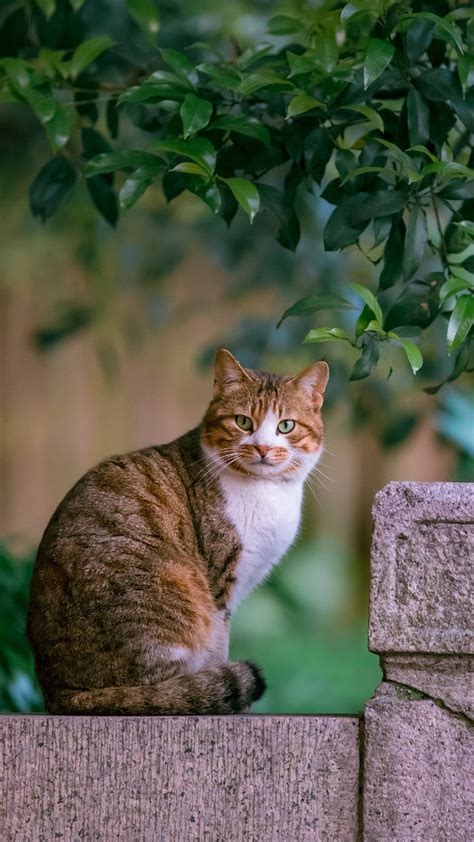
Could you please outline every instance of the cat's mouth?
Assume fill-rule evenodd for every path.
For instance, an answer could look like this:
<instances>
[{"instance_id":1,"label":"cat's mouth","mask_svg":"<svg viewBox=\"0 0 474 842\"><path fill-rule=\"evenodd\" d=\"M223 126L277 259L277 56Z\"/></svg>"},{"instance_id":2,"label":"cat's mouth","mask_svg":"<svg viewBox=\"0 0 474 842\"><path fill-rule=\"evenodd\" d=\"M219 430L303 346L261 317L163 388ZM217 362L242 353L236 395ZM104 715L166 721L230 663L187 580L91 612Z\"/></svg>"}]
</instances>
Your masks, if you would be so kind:
<instances>
[{"instance_id":1,"label":"cat's mouth","mask_svg":"<svg viewBox=\"0 0 474 842\"><path fill-rule=\"evenodd\" d=\"M249 475L252 475L258 477L275 477L281 475L288 467L288 460L282 461L275 463L268 461L267 458L262 459L249 460L238 460L232 467L241 473L244 472Z\"/></svg>"}]
</instances>

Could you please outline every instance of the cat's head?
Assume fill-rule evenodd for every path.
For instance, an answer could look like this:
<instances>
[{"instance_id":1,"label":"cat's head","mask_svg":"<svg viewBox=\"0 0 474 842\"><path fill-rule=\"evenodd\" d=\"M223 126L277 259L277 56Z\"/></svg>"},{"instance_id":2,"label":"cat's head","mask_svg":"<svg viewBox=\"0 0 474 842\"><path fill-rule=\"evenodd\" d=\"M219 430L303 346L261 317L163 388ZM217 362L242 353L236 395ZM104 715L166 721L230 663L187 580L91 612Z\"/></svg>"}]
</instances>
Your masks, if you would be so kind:
<instances>
[{"instance_id":1,"label":"cat's head","mask_svg":"<svg viewBox=\"0 0 474 842\"><path fill-rule=\"evenodd\" d=\"M215 364L214 394L202 424L202 440L204 448L213 461L239 474L271 479L287 479L306 476L316 463L322 451L323 429L321 409L330 370L325 362L316 362L296 376L279 376L244 368L229 351L222 349L217 352Z\"/></svg>"}]
</instances>

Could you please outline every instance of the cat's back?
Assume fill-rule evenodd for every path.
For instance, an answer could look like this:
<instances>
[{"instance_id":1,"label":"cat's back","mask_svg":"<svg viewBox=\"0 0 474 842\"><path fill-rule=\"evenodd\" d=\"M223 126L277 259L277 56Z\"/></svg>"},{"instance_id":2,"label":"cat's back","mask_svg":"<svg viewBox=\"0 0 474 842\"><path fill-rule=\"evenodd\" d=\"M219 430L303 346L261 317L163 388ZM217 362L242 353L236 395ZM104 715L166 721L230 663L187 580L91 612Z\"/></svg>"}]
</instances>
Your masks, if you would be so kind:
<instances>
[{"instance_id":1,"label":"cat's back","mask_svg":"<svg viewBox=\"0 0 474 842\"><path fill-rule=\"evenodd\" d=\"M39 560L47 556L50 550L73 539L79 539L97 545L98 541L110 538L127 537L158 538L170 519L186 508L186 496L182 494L186 484L179 442L168 445L152 447L122 455L110 457L86 472L64 497L51 518L43 536L38 553Z\"/></svg>"}]
</instances>

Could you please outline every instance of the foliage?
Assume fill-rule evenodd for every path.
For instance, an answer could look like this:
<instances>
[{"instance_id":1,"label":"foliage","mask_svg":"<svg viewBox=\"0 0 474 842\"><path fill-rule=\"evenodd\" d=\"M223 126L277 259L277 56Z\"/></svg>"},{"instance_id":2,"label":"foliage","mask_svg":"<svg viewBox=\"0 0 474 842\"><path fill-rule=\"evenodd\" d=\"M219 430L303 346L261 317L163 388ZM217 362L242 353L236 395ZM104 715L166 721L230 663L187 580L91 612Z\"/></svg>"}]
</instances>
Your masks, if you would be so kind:
<instances>
[{"instance_id":1,"label":"foliage","mask_svg":"<svg viewBox=\"0 0 474 842\"><path fill-rule=\"evenodd\" d=\"M24 712L42 710L41 698L34 674L33 659L26 637L26 618L29 583L33 567L33 558L21 559L13 555L4 544L0 544L0 711L11 711Z\"/></svg>"},{"instance_id":2,"label":"foliage","mask_svg":"<svg viewBox=\"0 0 474 842\"><path fill-rule=\"evenodd\" d=\"M474 12L463 5L452 9L442 0L430 4L369 0L343 4L329 2L300 16L278 15L268 22L269 41L241 51L235 42L231 57L206 54L206 44L193 44L185 51L154 47L160 19L156 2L127 0L128 17L142 29L144 47L127 52L106 33L84 38L92 6L79 0L44 0L35 3L15 4L3 23L4 44L2 98L26 103L43 125L55 156L40 170L30 189L31 211L45 221L68 199L79 176L86 176L90 196L99 213L113 226L157 179L168 200L190 190L230 225L240 206L252 222L257 213L268 212L278 221L277 240L286 248L295 249L299 239L298 197L302 190L317 190L324 180L323 199L335 206L324 229L324 247L330 252L356 245L380 271L376 295L359 285L359 317L349 331L333 325L308 332L305 342L347 342L361 352L350 375L353 380L367 377L378 366L382 344L401 346L415 374L423 364L419 338L436 318L446 321L446 350L454 359L449 381L470 367L473 322L474 156L468 145L474 126L474 57ZM311 300L303 299L283 316L347 307L351 304ZM428 247L438 256L441 271L416 277ZM129 123L154 137L138 149ZM121 151L115 151L96 125L100 119L112 141L121 133ZM114 183L117 171L125 172L118 195Z\"/></svg>"}]
</instances>

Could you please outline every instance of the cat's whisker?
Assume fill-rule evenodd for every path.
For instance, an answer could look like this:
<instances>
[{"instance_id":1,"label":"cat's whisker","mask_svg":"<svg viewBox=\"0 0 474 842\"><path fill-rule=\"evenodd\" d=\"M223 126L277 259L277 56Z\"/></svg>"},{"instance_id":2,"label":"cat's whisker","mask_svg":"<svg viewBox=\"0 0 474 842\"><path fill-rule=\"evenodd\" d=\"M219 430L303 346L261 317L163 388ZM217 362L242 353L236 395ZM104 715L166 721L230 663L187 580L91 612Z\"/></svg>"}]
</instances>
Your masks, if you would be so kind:
<instances>
[{"instance_id":1,"label":"cat's whisker","mask_svg":"<svg viewBox=\"0 0 474 842\"><path fill-rule=\"evenodd\" d=\"M330 482L335 482L335 479L329 476L322 471L320 469L317 465L313 469L313 471L323 477Z\"/></svg>"}]
</instances>

